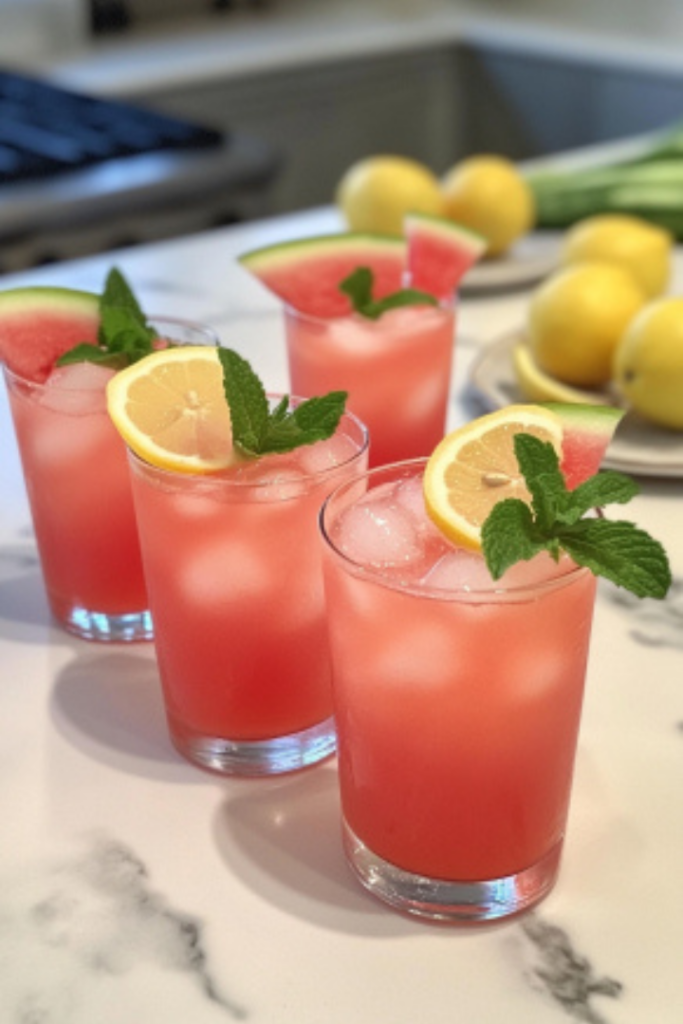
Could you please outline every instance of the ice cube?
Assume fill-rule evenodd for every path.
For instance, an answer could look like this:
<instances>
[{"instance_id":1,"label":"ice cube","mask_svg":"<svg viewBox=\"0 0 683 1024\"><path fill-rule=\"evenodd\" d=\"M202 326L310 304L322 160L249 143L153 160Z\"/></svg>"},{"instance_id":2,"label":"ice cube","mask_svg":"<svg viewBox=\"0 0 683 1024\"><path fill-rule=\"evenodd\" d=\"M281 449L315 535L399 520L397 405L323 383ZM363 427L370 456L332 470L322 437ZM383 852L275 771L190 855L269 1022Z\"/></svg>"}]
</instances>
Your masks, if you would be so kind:
<instances>
[{"instance_id":1,"label":"ice cube","mask_svg":"<svg viewBox=\"0 0 683 1024\"><path fill-rule=\"evenodd\" d=\"M393 622L393 628L387 628L385 637L379 629L376 635L376 644L368 661L367 668L373 679L384 682L388 687L401 687L427 689L452 689L463 668L464 656L461 656L461 645L454 641L453 633L445 620L432 622L418 617L412 623L402 622L399 635Z\"/></svg>"},{"instance_id":2,"label":"ice cube","mask_svg":"<svg viewBox=\"0 0 683 1024\"><path fill-rule=\"evenodd\" d=\"M418 531L405 510L388 503L375 500L359 502L345 511L335 530L335 540L341 551L357 563L382 567L390 567L406 565L419 559L423 554Z\"/></svg>"},{"instance_id":3,"label":"ice cube","mask_svg":"<svg viewBox=\"0 0 683 1024\"><path fill-rule=\"evenodd\" d=\"M334 436L327 440L318 442L312 445L307 445L297 449L298 463L301 470L307 474L317 474L332 469L349 460L356 450L356 446L350 438L342 433Z\"/></svg>"},{"instance_id":4,"label":"ice cube","mask_svg":"<svg viewBox=\"0 0 683 1024\"><path fill-rule=\"evenodd\" d=\"M419 381L412 380L410 390L406 392L402 403L401 414L402 420L409 424L413 422L417 427L435 408L439 408L444 402L446 391L442 372L440 368L436 373L431 374Z\"/></svg>"},{"instance_id":5,"label":"ice cube","mask_svg":"<svg viewBox=\"0 0 683 1024\"><path fill-rule=\"evenodd\" d=\"M250 544L239 538L222 538L201 544L196 544L186 558L178 557L176 576L177 585L187 601L197 608L217 612L227 604L238 605L246 602L263 600L269 592L272 576L267 562L257 545Z\"/></svg>"},{"instance_id":6,"label":"ice cube","mask_svg":"<svg viewBox=\"0 0 683 1024\"><path fill-rule=\"evenodd\" d=\"M105 390L107 382L115 373L114 369L87 362L83 362L55 368L47 379L40 401L43 406L60 413L75 416L106 412L106 397Z\"/></svg>"},{"instance_id":7,"label":"ice cube","mask_svg":"<svg viewBox=\"0 0 683 1024\"><path fill-rule=\"evenodd\" d=\"M516 563L508 569L498 583L498 587L506 589L533 586L566 574L575 568L575 563L565 554L561 555L559 562L555 562L549 552L541 552L530 560Z\"/></svg>"},{"instance_id":8,"label":"ice cube","mask_svg":"<svg viewBox=\"0 0 683 1024\"><path fill-rule=\"evenodd\" d=\"M506 672L506 691L516 700L520 702L540 700L545 697L552 697L554 691L559 688L567 677L567 667L565 653L555 645L544 645L540 639L529 649L528 656L521 656L518 648L513 662L508 664Z\"/></svg>"},{"instance_id":9,"label":"ice cube","mask_svg":"<svg viewBox=\"0 0 683 1024\"><path fill-rule=\"evenodd\" d=\"M420 534L431 539L442 539L443 535L429 517L426 510L423 492L422 478L417 476L401 480L394 488L393 499L398 506L404 509L409 514Z\"/></svg>"},{"instance_id":10,"label":"ice cube","mask_svg":"<svg viewBox=\"0 0 683 1024\"><path fill-rule=\"evenodd\" d=\"M249 492L249 500L263 502L283 501L301 496L306 490L305 481L306 475L297 465L291 455L271 455L255 459L240 466L235 470L230 470L228 475L235 478L241 484L247 484L254 488Z\"/></svg>"},{"instance_id":11,"label":"ice cube","mask_svg":"<svg viewBox=\"0 0 683 1024\"><path fill-rule=\"evenodd\" d=\"M492 579L482 556L475 553L459 549L449 551L440 558L423 578L421 582L424 586L451 591L482 591L494 589L496 585Z\"/></svg>"}]
</instances>

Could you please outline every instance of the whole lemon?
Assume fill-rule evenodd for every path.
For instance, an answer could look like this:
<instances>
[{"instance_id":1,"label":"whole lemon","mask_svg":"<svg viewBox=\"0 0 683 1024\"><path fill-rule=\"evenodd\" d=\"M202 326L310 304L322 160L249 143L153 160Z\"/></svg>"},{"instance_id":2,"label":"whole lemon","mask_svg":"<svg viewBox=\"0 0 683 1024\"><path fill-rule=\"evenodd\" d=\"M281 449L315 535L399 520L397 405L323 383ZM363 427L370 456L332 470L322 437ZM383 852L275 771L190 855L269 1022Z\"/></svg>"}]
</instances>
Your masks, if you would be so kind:
<instances>
[{"instance_id":1,"label":"whole lemon","mask_svg":"<svg viewBox=\"0 0 683 1024\"><path fill-rule=\"evenodd\" d=\"M346 172L337 186L335 199L344 216L351 231L396 235L403 235L403 219L407 213L413 212L431 215L443 214L443 203L438 180L428 167L410 158L388 155L368 157L352 165Z\"/></svg>"},{"instance_id":2,"label":"whole lemon","mask_svg":"<svg viewBox=\"0 0 683 1024\"><path fill-rule=\"evenodd\" d=\"M528 341L534 358L541 369L565 383L588 388L605 384L611 377L614 352L627 326L648 300L629 272L613 264L596 262L580 264L560 270L544 281L533 294L528 307L527 324Z\"/></svg>"},{"instance_id":3,"label":"whole lemon","mask_svg":"<svg viewBox=\"0 0 683 1024\"><path fill-rule=\"evenodd\" d=\"M640 415L656 424L676 430L683 430L683 298L662 298L648 304L634 319L627 328L615 352L614 365L614 376L617 389Z\"/></svg>"},{"instance_id":4,"label":"whole lemon","mask_svg":"<svg viewBox=\"0 0 683 1024\"><path fill-rule=\"evenodd\" d=\"M483 235L488 243L487 256L500 255L533 227L535 219L535 202L530 188L511 160L501 156L484 154L467 158L456 164L442 180L446 216Z\"/></svg>"},{"instance_id":5,"label":"whole lemon","mask_svg":"<svg viewBox=\"0 0 683 1024\"><path fill-rule=\"evenodd\" d=\"M613 262L631 272L647 296L653 298L662 294L668 286L671 274L673 238L666 230L639 217L619 214L603 214L587 218L577 223L566 232L561 252L561 261L568 265L588 261L602 261Z\"/></svg>"}]
</instances>

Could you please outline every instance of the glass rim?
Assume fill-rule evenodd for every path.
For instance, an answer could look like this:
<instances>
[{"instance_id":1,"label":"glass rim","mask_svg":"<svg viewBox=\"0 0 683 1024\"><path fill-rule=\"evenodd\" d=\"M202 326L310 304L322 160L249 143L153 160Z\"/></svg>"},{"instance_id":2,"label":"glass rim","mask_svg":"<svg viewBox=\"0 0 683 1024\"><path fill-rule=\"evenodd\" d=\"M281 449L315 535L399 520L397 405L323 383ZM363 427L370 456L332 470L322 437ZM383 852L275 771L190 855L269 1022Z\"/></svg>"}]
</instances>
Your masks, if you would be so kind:
<instances>
[{"instance_id":1,"label":"glass rim","mask_svg":"<svg viewBox=\"0 0 683 1024\"><path fill-rule=\"evenodd\" d=\"M166 324L198 331L207 336L207 345L209 345L209 339L212 339L212 347L221 347L220 334L210 325L203 322L181 317L144 314L148 323L161 325ZM7 380L35 389L42 389L49 386L48 382L49 376L44 380L38 381L25 376L9 367L6 362L1 362L1 366ZM91 386L68 389L75 393L88 393L94 390Z\"/></svg>"},{"instance_id":2,"label":"glass rim","mask_svg":"<svg viewBox=\"0 0 683 1024\"><path fill-rule=\"evenodd\" d=\"M230 472L229 468L209 473L193 473L157 466L141 457L133 449L126 445L128 457L134 467L139 467L144 473L151 473L163 480L178 482L183 480L217 486L222 488L256 492L260 490L273 487L277 482L273 475L260 480L252 480L226 474ZM301 477L294 482L294 486L303 487L314 481L319 482L351 465L369 451L370 443L370 432L365 423L355 414L347 408L340 419L340 427L346 420L357 428L360 436L360 443L347 457L335 465L327 466L315 472L302 473ZM292 401L300 403L307 400L299 396L268 392L266 398L276 402L287 396ZM297 490L295 497L301 496ZM291 453L280 453L286 456Z\"/></svg>"},{"instance_id":3,"label":"glass rim","mask_svg":"<svg viewBox=\"0 0 683 1024\"><path fill-rule=\"evenodd\" d=\"M382 567L356 561L340 549L330 535L327 519L332 505L346 491L362 482L388 474L402 473L404 479L410 479L418 475L410 470L425 467L428 461L427 456L373 467L353 479L341 482L324 500L318 514L319 530L325 546L347 571L360 578L400 593L423 599L467 603L501 602L507 599L523 600L570 585L575 579L590 573L590 569L576 564L563 573L525 584L504 585L500 580L492 580L489 588L450 587L446 588L433 585L423 585L403 579L395 570L388 571ZM445 543L450 543L453 551L465 550L454 545L444 536Z\"/></svg>"},{"instance_id":4,"label":"glass rim","mask_svg":"<svg viewBox=\"0 0 683 1024\"><path fill-rule=\"evenodd\" d=\"M364 317L351 309L348 312L329 317L309 313L299 310L289 303L283 300L282 305L285 316L322 325L339 323L354 318L366 325L375 325L381 322L381 317L377 320ZM443 313L455 315L459 302L459 293L455 292L450 298L437 300L438 305L425 304L415 304L411 306L397 307L402 309L419 308L425 308L429 310L436 310Z\"/></svg>"}]
</instances>

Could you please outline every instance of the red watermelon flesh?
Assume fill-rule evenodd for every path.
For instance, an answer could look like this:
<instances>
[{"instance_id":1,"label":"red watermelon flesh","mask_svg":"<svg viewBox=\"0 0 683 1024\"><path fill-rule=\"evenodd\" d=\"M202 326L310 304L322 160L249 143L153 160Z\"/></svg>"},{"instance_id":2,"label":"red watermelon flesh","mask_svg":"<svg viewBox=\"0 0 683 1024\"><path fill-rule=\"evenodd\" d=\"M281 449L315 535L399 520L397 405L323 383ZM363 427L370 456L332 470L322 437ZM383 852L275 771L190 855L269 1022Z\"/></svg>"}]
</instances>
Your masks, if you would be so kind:
<instances>
[{"instance_id":1,"label":"red watermelon flesh","mask_svg":"<svg viewBox=\"0 0 683 1024\"><path fill-rule=\"evenodd\" d=\"M63 288L27 287L0 292L0 360L17 375L36 382L42 382L47 378L59 356L81 342L96 343L100 321L98 296L90 293Z\"/></svg>"},{"instance_id":2,"label":"red watermelon flesh","mask_svg":"<svg viewBox=\"0 0 683 1024\"><path fill-rule=\"evenodd\" d=\"M405 229L408 245L408 278L411 287L428 292L439 299L447 299L454 295L464 275L485 254L487 243L483 237L447 218L418 214L409 214L405 220Z\"/></svg>"},{"instance_id":3,"label":"red watermelon flesh","mask_svg":"<svg viewBox=\"0 0 683 1024\"><path fill-rule=\"evenodd\" d=\"M562 422L563 434L561 468L568 488L572 489L598 471L617 427L624 414L624 410L615 407L583 404L544 403L543 405L559 416Z\"/></svg>"},{"instance_id":4,"label":"red watermelon flesh","mask_svg":"<svg viewBox=\"0 0 683 1024\"><path fill-rule=\"evenodd\" d=\"M406 264L406 243L402 238L355 233L346 233L312 238L280 244L252 251L240 257L239 262L265 285L272 292L286 303L301 313L322 318L330 318L348 315L352 310L350 299L339 289L340 283L358 267L369 267L373 273L373 298L379 299L403 287Z\"/></svg>"}]
</instances>

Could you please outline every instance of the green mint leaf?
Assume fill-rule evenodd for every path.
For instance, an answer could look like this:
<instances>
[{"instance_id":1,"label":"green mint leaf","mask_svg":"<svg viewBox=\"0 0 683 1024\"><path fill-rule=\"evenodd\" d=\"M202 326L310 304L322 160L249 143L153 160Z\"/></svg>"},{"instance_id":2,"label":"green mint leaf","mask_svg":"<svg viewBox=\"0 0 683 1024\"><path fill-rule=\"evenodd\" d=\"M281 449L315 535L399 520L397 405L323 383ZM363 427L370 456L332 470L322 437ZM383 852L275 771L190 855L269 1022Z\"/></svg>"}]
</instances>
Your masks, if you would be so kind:
<instances>
[{"instance_id":1,"label":"green mint leaf","mask_svg":"<svg viewBox=\"0 0 683 1024\"><path fill-rule=\"evenodd\" d=\"M527 433L517 433L513 439L514 451L521 471L532 499L532 507L536 517L536 525L541 531L550 529L552 525L563 512L569 499L565 481L559 467L559 459L552 444Z\"/></svg>"},{"instance_id":2,"label":"green mint leaf","mask_svg":"<svg viewBox=\"0 0 683 1024\"><path fill-rule=\"evenodd\" d=\"M233 350L218 348L218 355L222 366L225 396L230 409L233 440L243 453L251 457L288 452L298 447L327 439L333 435L344 412L347 396L347 392L334 392L305 400L291 410L289 397L285 395L271 411L265 390L260 380L247 361Z\"/></svg>"},{"instance_id":3,"label":"green mint leaf","mask_svg":"<svg viewBox=\"0 0 683 1024\"><path fill-rule=\"evenodd\" d=\"M262 454L262 444L269 422L269 406L264 387L248 362L233 350L218 348L218 354L223 370L223 382L226 399L230 409L231 423L234 443L246 454L252 456Z\"/></svg>"},{"instance_id":4,"label":"green mint leaf","mask_svg":"<svg viewBox=\"0 0 683 1024\"><path fill-rule=\"evenodd\" d=\"M665 598L672 581L672 577L667 556L661 544L631 522L600 519L586 519L576 523L562 531L559 539L563 548L577 563L586 567L639 597Z\"/></svg>"},{"instance_id":5,"label":"green mint leaf","mask_svg":"<svg viewBox=\"0 0 683 1024\"><path fill-rule=\"evenodd\" d=\"M154 351L154 341L158 334L148 323L125 277L117 268L112 268L107 275L104 289L99 301L100 320L97 346L90 343L80 343L59 357L56 365L68 365L75 362L86 361L99 363L120 369L130 365Z\"/></svg>"},{"instance_id":6,"label":"green mint leaf","mask_svg":"<svg viewBox=\"0 0 683 1024\"><path fill-rule=\"evenodd\" d=\"M559 467L559 460L552 446L531 435L520 433L513 438L514 450L531 499L531 505L516 499L507 499L495 505L482 526L481 533L483 553L492 576L496 580L515 562L529 559L542 550L548 550L556 560L563 549L576 562L640 597L663 598L672 584L672 576L666 552L660 543L630 522L607 520L603 518L581 518L590 510L614 503L625 504L639 492L638 485L629 477L613 471L604 471L593 476L572 490L567 489Z\"/></svg>"},{"instance_id":7,"label":"green mint leaf","mask_svg":"<svg viewBox=\"0 0 683 1024\"><path fill-rule=\"evenodd\" d=\"M610 470L604 470L590 478L569 492L571 503L564 518L565 522L570 523L578 521L583 515L593 509L616 503L625 504L638 494L640 490L636 482L625 474Z\"/></svg>"},{"instance_id":8,"label":"green mint leaf","mask_svg":"<svg viewBox=\"0 0 683 1024\"><path fill-rule=\"evenodd\" d=\"M329 438L334 434L344 411L347 397L347 392L331 392L323 396L318 396L305 400L277 421L270 420L262 445L261 454L272 453L282 453Z\"/></svg>"},{"instance_id":9,"label":"green mint leaf","mask_svg":"<svg viewBox=\"0 0 683 1024\"><path fill-rule=\"evenodd\" d=\"M59 357L56 361L56 366L64 366L82 362L89 362L117 369L124 368L128 363L117 353L112 353L102 349L96 345L89 343L81 343Z\"/></svg>"},{"instance_id":10,"label":"green mint leaf","mask_svg":"<svg viewBox=\"0 0 683 1024\"><path fill-rule=\"evenodd\" d=\"M353 309L357 312L361 312L367 305L373 303L372 295L374 279L374 274L370 268L362 266L357 268L352 272L340 283L339 288L351 301Z\"/></svg>"},{"instance_id":11,"label":"green mint leaf","mask_svg":"<svg viewBox=\"0 0 683 1024\"><path fill-rule=\"evenodd\" d=\"M114 266L109 272L105 281L105 285L100 302L100 309L119 308L127 310L133 320L142 326L146 326L146 318L130 286L121 271ZM101 343L106 344L106 337L100 337Z\"/></svg>"},{"instance_id":12,"label":"green mint leaf","mask_svg":"<svg viewBox=\"0 0 683 1024\"><path fill-rule=\"evenodd\" d=\"M481 532L483 550L487 566L493 578L498 580L508 568L519 561L529 560L546 547L546 541L535 524L532 509L521 499L508 498L497 503L483 524Z\"/></svg>"},{"instance_id":13,"label":"green mint leaf","mask_svg":"<svg viewBox=\"0 0 683 1024\"><path fill-rule=\"evenodd\" d=\"M412 305L426 305L437 306L438 302L434 296L418 289L406 288L392 293L381 299L367 305L362 311L362 315L371 319L377 319L384 313L392 309Z\"/></svg>"},{"instance_id":14,"label":"green mint leaf","mask_svg":"<svg viewBox=\"0 0 683 1024\"><path fill-rule=\"evenodd\" d=\"M350 298L353 310L360 315L370 319L378 319L383 313L395 308L411 305L427 305L438 306L438 301L434 296L421 290L409 288L401 289L378 300L373 299L374 274L370 267L358 267L340 283L339 289Z\"/></svg>"}]
</instances>

